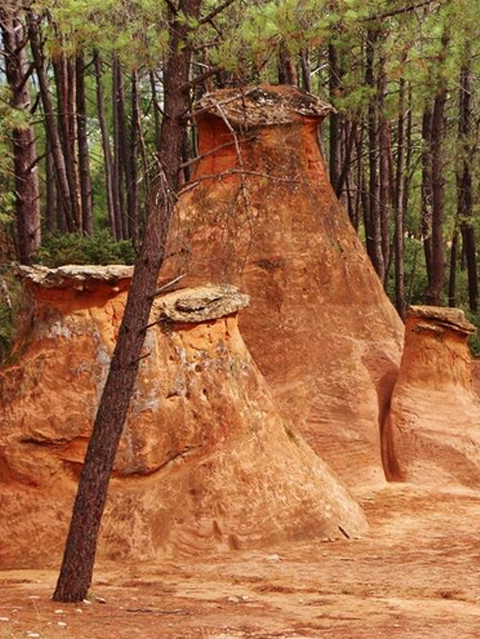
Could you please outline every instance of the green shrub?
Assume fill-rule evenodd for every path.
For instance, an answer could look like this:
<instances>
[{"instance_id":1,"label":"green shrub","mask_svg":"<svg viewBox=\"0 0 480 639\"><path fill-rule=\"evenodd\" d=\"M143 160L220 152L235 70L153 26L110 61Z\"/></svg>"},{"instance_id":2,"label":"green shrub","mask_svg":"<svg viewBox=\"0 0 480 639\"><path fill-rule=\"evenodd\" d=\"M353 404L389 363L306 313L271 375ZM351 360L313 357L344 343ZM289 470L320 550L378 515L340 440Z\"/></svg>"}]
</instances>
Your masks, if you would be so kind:
<instances>
[{"instance_id":1,"label":"green shrub","mask_svg":"<svg viewBox=\"0 0 480 639\"><path fill-rule=\"evenodd\" d=\"M135 260L135 252L131 241L116 241L108 231L101 231L90 237L79 234L47 235L44 239L40 248L34 256L33 262L53 268L68 264L78 264L82 265L91 264L103 265L112 264L133 264Z\"/></svg>"},{"instance_id":2,"label":"green shrub","mask_svg":"<svg viewBox=\"0 0 480 639\"><path fill-rule=\"evenodd\" d=\"M469 337L468 343L473 357L478 358L480 355L480 315L469 310L464 306L463 309L468 320L477 327L477 333Z\"/></svg>"}]
</instances>

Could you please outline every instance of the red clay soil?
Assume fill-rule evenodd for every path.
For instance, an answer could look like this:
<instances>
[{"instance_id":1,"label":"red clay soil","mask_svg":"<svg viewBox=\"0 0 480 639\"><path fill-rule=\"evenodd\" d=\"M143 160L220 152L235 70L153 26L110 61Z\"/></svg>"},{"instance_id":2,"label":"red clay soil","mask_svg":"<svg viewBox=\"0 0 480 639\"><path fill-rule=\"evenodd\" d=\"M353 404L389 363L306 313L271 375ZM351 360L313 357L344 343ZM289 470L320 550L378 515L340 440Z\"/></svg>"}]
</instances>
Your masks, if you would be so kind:
<instances>
[{"instance_id":1,"label":"red clay soil","mask_svg":"<svg viewBox=\"0 0 480 639\"><path fill-rule=\"evenodd\" d=\"M480 494L466 491L435 492L402 484L392 484L380 490L359 495L371 523L369 536L363 539L325 543L319 541L278 546L267 551L236 552L203 560L136 564L101 564L97 568L92 594L105 599L105 603L63 605L49 601L56 577L55 571L7 571L0 574L0 637L11 639L30 636L45 639L117 639L139 637L143 639L296 639L302 638L355 639L391 638L404 639L464 639L480 637L480 555L478 526L474 525L480 511Z\"/></svg>"}]
</instances>

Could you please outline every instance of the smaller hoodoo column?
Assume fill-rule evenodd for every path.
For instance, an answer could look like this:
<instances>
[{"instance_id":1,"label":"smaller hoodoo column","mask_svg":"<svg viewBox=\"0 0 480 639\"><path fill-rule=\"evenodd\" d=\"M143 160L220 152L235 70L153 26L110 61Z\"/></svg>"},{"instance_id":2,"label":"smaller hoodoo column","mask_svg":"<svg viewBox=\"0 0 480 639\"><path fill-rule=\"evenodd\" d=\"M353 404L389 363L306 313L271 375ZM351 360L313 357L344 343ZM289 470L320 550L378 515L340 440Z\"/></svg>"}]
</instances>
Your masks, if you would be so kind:
<instances>
[{"instance_id":1,"label":"smaller hoodoo column","mask_svg":"<svg viewBox=\"0 0 480 639\"><path fill-rule=\"evenodd\" d=\"M465 317L462 310L436 307L416 306L409 309L406 323L405 346L398 378L394 388L389 416L387 420L383 437L386 464L390 479L440 487L452 485L480 488L480 403L473 390L471 358L467 338L477 330Z\"/></svg>"}]
</instances>

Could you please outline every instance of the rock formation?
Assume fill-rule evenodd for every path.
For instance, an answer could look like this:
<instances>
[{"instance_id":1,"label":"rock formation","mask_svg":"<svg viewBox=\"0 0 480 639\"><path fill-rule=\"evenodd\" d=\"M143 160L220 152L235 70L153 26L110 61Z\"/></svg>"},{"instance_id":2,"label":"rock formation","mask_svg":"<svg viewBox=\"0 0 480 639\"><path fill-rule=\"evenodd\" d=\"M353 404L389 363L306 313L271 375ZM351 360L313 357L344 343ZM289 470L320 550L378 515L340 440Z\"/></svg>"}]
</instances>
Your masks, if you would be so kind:
<instances>
[{"instance_id":1,"label":"rock formation","mask_svg":"<svg viewBox=\"0 0 480 639\"><path fill-rule=\"evenodd\" d=\"M191 183L185 187L178 205L168 252L170 256L161 275L165 280L185 272L188 285L219 281L238 285L251 296L251 304L240 317L240 327L248 347L270 386L282 410L299 428L315 451L352 485L384 482L381 456L380 433L400 359L403 327L346 215L333 192L327 176L318 141L318 126L332 108L296 87L263 87L223 90L203 98L196 112L199 129L199 160Z\"/></svg>"},{"instance_id":2,"label":"rock formation","mask_svg":"<svg viewBox=\"0 0 480 639\"><path fill-rule=\"evenodd\" d=\"M462 310L420 306L409 309L406 326L405 345L398 378L392 396L390 413L385 426L384 441L386 465L390 479L437 486L457 485L480 488L480 401L473 390L471 360L467 340L470 335L475 332L475 327L466 320Z\"/></svg>"},{"instance_id":3,"label":"rock formation","mask_svg":"<svg viewBox=\"0 0 480 639\"><path fill-rule=\"evenodd\" d=\"M230 286L183 289L157 299L150 319L158 323L149 330L127 424L117 455L99 547L100 557L143 559L267 545L277 541L313 536L332 538L357 535L366 529L364 516L354 499L289 424L280 417L265 381L246 348L237 327L237 311L247 306L249 298ZM35 310L7 365L0 372L0 566L56 566L62 550L79 471L123 311L130 270L124 267L68 268L55 270L23 268Z\"/></svg>"}]
</instances>

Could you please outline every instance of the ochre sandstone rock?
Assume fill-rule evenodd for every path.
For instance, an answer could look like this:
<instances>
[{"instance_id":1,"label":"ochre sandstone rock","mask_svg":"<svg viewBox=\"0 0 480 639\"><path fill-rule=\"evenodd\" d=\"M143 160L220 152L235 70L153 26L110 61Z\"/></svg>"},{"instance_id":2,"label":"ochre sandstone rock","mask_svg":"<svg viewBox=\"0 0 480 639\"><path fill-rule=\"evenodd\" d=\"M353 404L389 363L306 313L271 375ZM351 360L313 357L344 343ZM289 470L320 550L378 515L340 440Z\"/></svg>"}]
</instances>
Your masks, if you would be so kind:
<instances>
[{"instance_id":1,"label":"ochre sandstone rock","mask_svg":"<svg viewBox=\"0 0 480 639\"><path fill-rule=\"evenodd\" d=\"M472 360L472 366L473 386L474 390L480 400L480 359L477 358Z\"/></svg>"},{"instance_id":2,"label":"ochre sandstone rock","mask_svg":"<svg viewBox=\"0 0 480 639\"><path fill-rule=\"evenodd\" d=\"M386 468L391 479L435 486L457 485L480 488L480 401L473 390L471 358L467 342L469 335L475 332L475 327L466 320L461 310L432 307L411 307L408 313L406 326L405 345L398 378L393 393L390 412L384 431L384 444Z\"/></svg>"},{"instance_id":3,"label":"ochre sandstone rock","mask_svg":"<svg viewBox=\"0 0 480 639\"><path fill-rule=\"evenodd\" d=\"M131 408L115 464L99 547L99 557L143 560L248 547L265 547L277 541L314 536L333 538L358 535L367 528L363 514L355 500L289 424L280 417L264 380L246 348L237 327L237 310L244 308L249 298L231 286L176 291L157 299L150 319L159 323L149 330ZM38 270L24 270L34 302L32 322L17 345L9 363L0 372L0 567L57 565L60 559L78 478L96 408L107 371L123 311L128 280L120 267L109 267L109 276L97 273L91 278L69 271L68 285L59 271L40 278Z\"/></svg>"},{"instance_id":4,"label":"ochre sandstone rock","mask_svg":"<svg viewBox=\"0 0 480 639\"><path fill-rule=\"evenodd\" d=\"M344 211L333 192L327 176L318 141L318 125L332 108L312 96L293 87L263 87L247 90L223 90L202 99L197 110L200 158L192 180L181 194L167 252L170 256L162 272L162 282L184 273L184 282L194 286L209 281L235 284L251 296L251 305L240 315L240 328L248 347L272 389L282 411L299 428L315 451L352 485L384 482L379 435L398 368L404 329Z\"/></svg>"}]
</instances>

